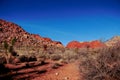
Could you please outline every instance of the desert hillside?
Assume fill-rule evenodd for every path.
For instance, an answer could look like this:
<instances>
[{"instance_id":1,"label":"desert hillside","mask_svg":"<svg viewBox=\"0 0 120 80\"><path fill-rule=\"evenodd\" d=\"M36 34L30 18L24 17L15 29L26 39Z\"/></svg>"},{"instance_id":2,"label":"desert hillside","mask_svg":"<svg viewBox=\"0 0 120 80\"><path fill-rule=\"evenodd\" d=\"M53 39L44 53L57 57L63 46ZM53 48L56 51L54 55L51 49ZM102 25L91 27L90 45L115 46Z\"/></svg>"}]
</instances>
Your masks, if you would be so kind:
<instances>
[{"instance_id":1,"label":"desert hillside","mask_svg":"<svg viewBox=\"0 0 120 80\"><path fill-rule=\"evenodd\" d=\"M10 22L0 19L0 43L3 43L3 41L6 41L10 43L10 41L14 38L16 38L17 42L16 41L16 46L41 46L45 45L52 46L63 47L63 46L61 42L53 41L49 38L45 37L42 37L37 34L32 34L27 32L18 25L14 23Z\"/></svg>"}]
</instances>

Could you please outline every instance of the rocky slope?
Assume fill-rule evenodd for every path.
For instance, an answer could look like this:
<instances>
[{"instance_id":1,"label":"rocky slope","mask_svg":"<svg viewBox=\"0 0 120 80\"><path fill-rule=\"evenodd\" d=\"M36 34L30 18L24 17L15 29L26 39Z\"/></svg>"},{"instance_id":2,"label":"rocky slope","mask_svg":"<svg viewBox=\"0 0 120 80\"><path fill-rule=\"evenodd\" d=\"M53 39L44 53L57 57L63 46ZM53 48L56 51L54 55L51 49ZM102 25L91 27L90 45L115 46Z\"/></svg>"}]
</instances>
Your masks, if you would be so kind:
<instances>
[{"instance_id":1,"label":"rocky slope","mask_svg":"<svg viewBox=\"0 0 120 80\"><path fill-rule=\"evenodd\" d=\"M14 23L5 21L5 20L0 19L0 44L1 44L5 41L9 42L10 43L13 38L16 38L17 39L16 46L45 46L43 45L52 46L63 47L62 43L61 42L53 41L49 38L45 38L40 36L36 34L31 34L27 32L18 25Z\"/></svg>"},{"instance_id":2,"label":"rocky slope","mask_svg":"<svg viewBox=\"0 0 120 80\"><path fill-rule=\"evenodd\" d=\"M120 36L115 36L113 37L104 43L108 46L113 46L120 42Z\"/></svg>"}]
</instances>

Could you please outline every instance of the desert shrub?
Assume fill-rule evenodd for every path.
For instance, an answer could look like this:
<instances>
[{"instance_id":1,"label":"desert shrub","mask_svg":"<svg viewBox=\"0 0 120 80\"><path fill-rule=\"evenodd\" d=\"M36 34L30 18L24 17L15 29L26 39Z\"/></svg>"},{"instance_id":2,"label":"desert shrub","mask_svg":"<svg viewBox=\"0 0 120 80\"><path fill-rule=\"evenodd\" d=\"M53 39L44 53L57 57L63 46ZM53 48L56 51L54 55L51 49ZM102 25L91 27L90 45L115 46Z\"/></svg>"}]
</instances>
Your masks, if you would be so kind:
<instances>
[{"instance_id":1,"label":"desert shrub","mask_svg":"<svg viewBox=\"0 0 120 80\"><path fill-rule=\"evenodd\" d=\"M47 63L43 60L41 60L41 65L43 65Z\"/></svg>"},{"instance_id":2,"label":"desert shrub","mask_svg":"<svg viewBox=\"0 0 120 80\"><path fill-rule=\"evenodd\" d=\"M2 30L4 29L0 28L0 32L4 31Z\"/></svg>"},{"instance_id":3,"label":"desert shrub","mask_svg":"<svg viewBox=\"0 0 120 80\"><path fill-rule=\"evenodd\" d=\"M58 63L54 63L52 66L52 69L56 69L60 67L61 65L62 67L62 65Z\"/></svg>"},{"instance_id":4,"label":"desert shrub","mask_svg":"<svg viewBox=\"0 0 120 80\"><path fill-rule=\"evenodd\" d=\"M11 45L14 46L16 41L17 41L16 37L14 37L11 42Z\"/></svg>"},{"instance_id":5,"label":"desert shrub","mask_svg":"<svg viewBox=\"0 0 120 80\"><path fill-rule=\"evenodd\" d=\"M17 58L19 58L21 62L27 62L28 61L28 57L24 55L22 55Z\"/></svg>"},{"instance_id":6,"label":"desert shrub","mask_svg":"<svg viewBox=\"0 0 120 80\"><path fill-rule=\"evenodd\" d=\"M88 52L89 52L87 48L80 48L78 51L77 55L78 55L80 60L86 59L88 56Z\"/></svg>"},{"instance_id":7,"label":"desert shrub","mask_svg":"<svg viewBox=\"0 0 120 80\"><path fill-rule=\"evenodd\" d=\"M37 71L37 74L41 74L47 72L47 70L46 69L42 69L42 70Z\"/></svg>"},{"instance_id":8,"label":"desert shrub","mask_svg":"<svg viewBox=\"0 0 120 80\"><path fill-rule=\"evenodd\" d=\"M13 49L13 46L9 46L8 52L9 51L11 54L14 50Z\"/></svg>"},{"instance_id":9,"label":"desert shrub","mask_svg":"<svg viewBox=\"0 0 120 80\"><path fill-rule=\"evenodd\" d=\"M82 61L81 59L80 64L80 70L82 73L85 80L120 80L120 45L119 47L111 48L104 49L98 52L96 58L91 57L87 57L86 59Z\"/></svg>"},{"instance_id":10,"label":"desert shrub","mask_svg":"<svg viewBox=\"0 0 120 80\"><path fill-rule=\"evenodd\" d=\"M11 54L13 56L20 56L16 53L18 52L12 51Z\"/></svg>"},{"instance_id":11,"label":"desert shrub","mask_svg":"<svg viewBox=\"0 0 120 80\"><path fill-rule=\"evenodd\" d=\"M75 53L75 51L71 49L66 50L62 55L62 58L67 61L69 62L77 60L79 57L77 53Z\"/></svg>"},{"instance_id":12,"label":"desert shrub","mask_svg":"<svg viewBox=\"0 0 120 80\"><path fill-rule=\"evenodd\" d=\"M17 39L15 38L13 38L11 42L11 46L10 44L8 51L10 51L8 52L12 54L11 55L17 56L17 54L14 49L14 46Z\"/></svg>"},{"instance_id":13,"label":"desert shrub","mask_svg":"<svg viewBox=\"0 0 120 80\"><path fill-rule=\"evenodd\" d=\"M10 43L9 45L7 41L4 41L3 45L5 50L5 55L7 63L11 62L8 60L10 60L10 56L13 55L11 56L16 55L17 55L15 51L14 50L14 45L16 41L16 38L15 38L11 41L11 45ZM9 54L10 52L11 54ZM8 52L9 50L9 53Z\"/></svg>"},{"instance_id":14,"label":"desert shrub","mask_svg":"<svg viewBox=\"0 0 120 80\"><path fill-rule=\"evenodd\" d=\"M28 61L37 61L37 60L36 56L29 56Z\"/></svg>"},{"instance_id":15,"label":"desert shrub","mask_svg":"<svg viewBox=\"0 0 120 80\"><path fill-rule=\"evenodd\" d=\"M2 56L0 56L0 64L4 64L7 63L6 58Z\"/></svg>"},{"instance_id":16,"label":"desert shrub","mask_svg":"<svg viewBox=\"0 0 120 80\"><path fill-rule=\"evenodd\" d=\"M53 54L53 56L52 54L50 58L52 59L50 60L60 60L62 58L61 55L57 54Z\"/></svg>"},{"instance_id":17,"label":"desert shrub","mask_svg":"<svg viewBox=\"0 0 120 80\"><path fill-rule=\"evenodd\" d=\"M50 55L47 53L40 53L36 56L38 56L38 58L47 59L49 59Z\"/></svg>"},{"instance_id":18,"label":"desert shrub","mask_svg":"<svg viewBox=\"0 0 120 80\"><path fill-rule=\"evenodd\" d=\"M9 45L5 40L4 43L4 47L6 51L5 51L7 54L7 50L9 46Z\"/></svg>"}]
</instances>

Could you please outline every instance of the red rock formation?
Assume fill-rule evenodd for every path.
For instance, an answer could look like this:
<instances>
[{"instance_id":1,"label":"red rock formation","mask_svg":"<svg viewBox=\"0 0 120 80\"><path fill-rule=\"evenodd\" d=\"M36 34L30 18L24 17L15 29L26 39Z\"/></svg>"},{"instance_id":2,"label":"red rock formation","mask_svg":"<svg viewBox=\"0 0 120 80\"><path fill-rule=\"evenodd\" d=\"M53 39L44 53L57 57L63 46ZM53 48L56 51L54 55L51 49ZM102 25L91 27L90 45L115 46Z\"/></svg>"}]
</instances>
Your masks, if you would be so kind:
<instances>
[{"instance_id":1,"label":"red rock formation","mask_svg":"<svg viewBox=\"0 0 120 80\"><path fill-rule=\"evenodd\" d=\"M31 34L22 29L21 27L16 24L12 23L13 22L8 22L4 20L0 19L0 43L4 43L2 42L6 41L10 43L12 39L16 37L17 40L16 45L17 46L22 46L20 45L25 46L41 46L45 44L46 46L46 44L49 45L56 46L59 44L59 45L63 46L61 42L60 44L58 41L57 45L56 45L55 41L53 41L49 38L42 37L36 34Z\"/></svg>"},{"instance_id":2,"label":"red rock formation","mask_svg":"<svg viewBox=\"0 0 120 80\"><path fill-rule=\"evenodd\" d=\"M82 48L89 47L90 43L88 42L82 42L80 43L81 47Z\"/></svg>"},{"instance_id":3,"label":"red rock formation","mask_svg":"<svg viewBox=\"0 0 120 80\"><path fill-rule=\"evenodd\" d=\"M54 44L63 44L59 41L53 41Z\"/></svg>"},{"instance_id":4,"label":"red rock formation","mask_svg":"<svg viewBox=\"0 0 120 80\"><path fill-rule=\"evenodd\" d=\"M73 41L68 43L66 47L69 48L93 48L102 47L106 45L101 42L97 40L94 41L88 42L81 42L81 43L77 41Z\"/></svg>"},{"instance_id":5,"label":"red rock formation","mask_svg":"<svg viewBox=\"0 0 120 80\"><path fill-rule=\"evenodd\" d=\"M53 41L49 38L44 37L43 39L46 41L50 42Z\"/></svg>"},{"instance_id":6,"label":"red rock formation","mask_svg":"<svg viewBox=\"0 0 120 80\"><path fill-rule=\"evenodd\" d=\"M31 34L32 36L38 40L42 40L42 37L37 34Z\"/></svg>"},{"instance_id":7,"label":"red rock formation","mask_svg":"<svg viewBox=\"0 0 120 80\"><path fill-rule=\"evenodd\" d=\"M90 48L102 47L106 45L101 42L97 40L94 41L90 42Z\"/></svg>"},{"instance_id":8,"label":"red rock formation","mask_svg":"<svg viewBox=\"0 0 120 80\"><path fill-rule=\"evenodd\" d=\"M68 43L66 47L69 48L81 48L80 42L76 41L72 41Z\"/></svg>"}]
</instances>

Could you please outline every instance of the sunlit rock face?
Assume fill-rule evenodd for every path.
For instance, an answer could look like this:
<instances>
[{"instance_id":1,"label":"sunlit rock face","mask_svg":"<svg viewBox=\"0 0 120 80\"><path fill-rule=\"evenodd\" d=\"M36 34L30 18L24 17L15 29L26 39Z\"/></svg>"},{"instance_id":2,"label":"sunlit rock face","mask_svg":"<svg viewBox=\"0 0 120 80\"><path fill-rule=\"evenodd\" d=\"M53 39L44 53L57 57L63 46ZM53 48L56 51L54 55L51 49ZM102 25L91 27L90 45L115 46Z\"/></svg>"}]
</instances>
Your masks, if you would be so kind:
<instances>
[{"instance_id":1,"label":"sunlit rock face","mask_svg":"<svg viewBox=\"0 0 120 80\"><path fill-rule=\"evenodd\" d=\"M99 47L103 47L107 46L103 43L97 40L95 41L90 42L90 48L95 48Z\"/></svg>"},{"instance_id":2,"label":"sunlit rock face","mask_svg":"<svg viewBox=\"0 0 120 80\"><path fill-rule=\"evenodd\" d=\"M66 47L69 48L81 48L80 42L76 41L72 41L68 43Z\"/></svg>"},{"instance_id":3,"label":"sunlit rock face","mask_svg":"<svg viewBox=\"0 0 120 80\"><path fill-rule=\"evenodd\" d=\"M97 40L89 42L84 42L72 41L68 43L66 47L69 48L91 48L104 47L105 45L105 44Z\"/></svg>"}]
</instances>

